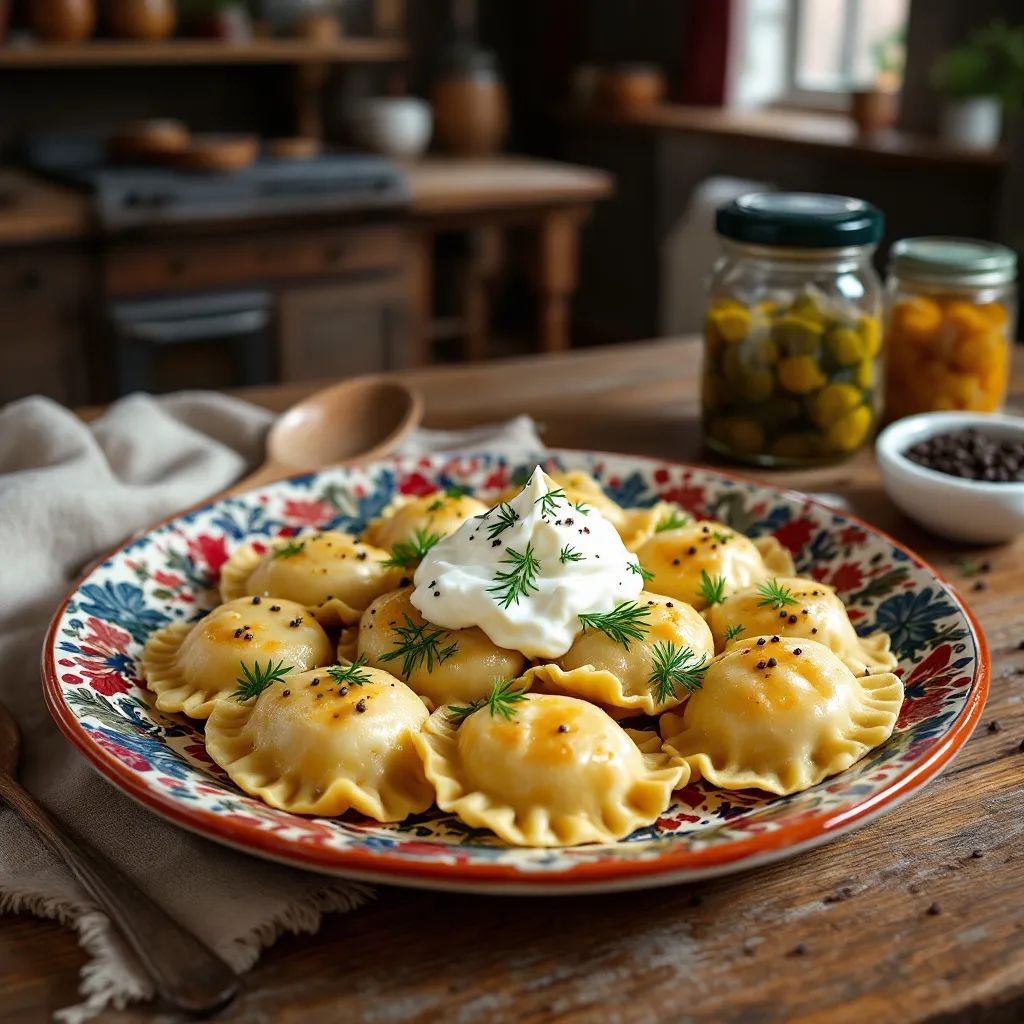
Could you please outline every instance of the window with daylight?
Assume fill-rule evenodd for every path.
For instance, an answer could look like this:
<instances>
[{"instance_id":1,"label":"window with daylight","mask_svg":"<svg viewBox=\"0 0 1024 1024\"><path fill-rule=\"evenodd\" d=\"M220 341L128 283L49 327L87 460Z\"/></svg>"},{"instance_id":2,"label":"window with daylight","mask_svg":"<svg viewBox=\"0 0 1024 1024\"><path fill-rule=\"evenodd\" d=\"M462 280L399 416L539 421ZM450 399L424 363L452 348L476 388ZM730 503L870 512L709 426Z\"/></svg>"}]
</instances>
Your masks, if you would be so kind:
<instances>
[{"instance_id":1,"label":"window with daylight","mask_svg":"<svg viewBox=\"0 0 1024 1024\"><path fill-rule=\"evenodd\" d=\"M897 90L902 82L904 39L909 0L789 0L788 73L787 98L812 102L875 84Z\"/></svg>"},{"instance_id":2,"label":"window with daylight","mask_svg":"<svg viewBox=\"0 0 1024 1024\"><path fill-rule=\"evenodd\" d=\"M895 92L902 84L905 31L910 0L740 0L730 44L730 105L744 107L774 104L835 109L845 105L848 92L874 84Z\"/></svg>"}]
</instances>

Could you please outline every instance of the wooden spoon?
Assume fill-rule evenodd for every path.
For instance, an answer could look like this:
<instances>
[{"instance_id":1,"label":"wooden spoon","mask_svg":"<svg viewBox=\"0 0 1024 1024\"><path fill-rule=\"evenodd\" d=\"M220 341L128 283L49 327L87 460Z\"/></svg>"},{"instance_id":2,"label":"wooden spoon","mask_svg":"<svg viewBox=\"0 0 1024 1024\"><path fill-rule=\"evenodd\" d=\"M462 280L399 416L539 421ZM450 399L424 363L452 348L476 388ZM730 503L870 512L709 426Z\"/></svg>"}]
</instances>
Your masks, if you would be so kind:
<instances>
[{"instance_id":1,"label":"wooden spoon","mask_svg":"<svg viewBox=\"0 0 1024 1024\"><path fill-rule=\"evenodd\" d=\"M423 401L417 393L398 381L385 376L365 376L345 380L315 393L290 408L275 421L267 436L267 460L254 472L225 491L223 497L299 473L380 458L390 453L422 421Z\"/></svg>"},{"instance_id":2,"label":"wooden spoon","mask_svg":"<svg viewBox=\"0 0 1024 1024\"><path fill-rule=\"evenodd\" d=\"M210 1013L234 998L239 984L234 974L217 956L134 885L131 880L84 841L52 818L15 779L21 746L19 725L4 705L0 703L0 799L7 803L67 867L102 909L137 956L163 998L176 1007L190 1013Z\"/></svg>"}]
</instances>

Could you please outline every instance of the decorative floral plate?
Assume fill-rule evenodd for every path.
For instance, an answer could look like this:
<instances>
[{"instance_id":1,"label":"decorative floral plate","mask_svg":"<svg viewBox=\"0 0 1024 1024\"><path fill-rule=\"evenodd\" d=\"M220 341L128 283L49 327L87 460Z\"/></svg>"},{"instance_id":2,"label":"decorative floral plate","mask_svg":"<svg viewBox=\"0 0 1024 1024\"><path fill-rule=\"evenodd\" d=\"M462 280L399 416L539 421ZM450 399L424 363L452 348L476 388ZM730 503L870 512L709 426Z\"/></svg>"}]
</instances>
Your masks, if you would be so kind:
<instances>
[{"instance_id":1,"label":"decorative floral plate","mask_svg":"<svg viewBox=\"0 0 1024 1024\"><path fill-rule=\"evenodd\" d=\"M981 714L988 687L989 659L981 627L951 589L919 558L857 519L822 506L801 495L699 468L635 457L566 451L516 463L493 455L397 459L363 467L302 476L193 510L137 537L94 567L73 589L53 619L43 654L44 687L50 710L66 735L107 779L148 807L190 829L243 850L311 869L397 884L497 892L616 890L696 879L778 860L825 841L891 808L937 773L964 743ZM597 477L614 500L633 507L671 499L699 516L717 518L750 535L773 534L792 552L799 570L838 589L859 632L889 631L907 693L896 731L887 743L841 774L789 799L688 785L654 826L639 830L620 843L563 849L510 849L486 831L471 829L438 810L390 826L355 817L312 819L278 811L240 792L206 756L200 724L158 712L138 676L137 659L149 633L173 620L191 620L218 602L214 585L230 551L245 540L327 527L358 531L399 493L419 495L459 484L494 495L528 474L537 461L559 469L581 468Z\"/></svg>"}]
</instances>

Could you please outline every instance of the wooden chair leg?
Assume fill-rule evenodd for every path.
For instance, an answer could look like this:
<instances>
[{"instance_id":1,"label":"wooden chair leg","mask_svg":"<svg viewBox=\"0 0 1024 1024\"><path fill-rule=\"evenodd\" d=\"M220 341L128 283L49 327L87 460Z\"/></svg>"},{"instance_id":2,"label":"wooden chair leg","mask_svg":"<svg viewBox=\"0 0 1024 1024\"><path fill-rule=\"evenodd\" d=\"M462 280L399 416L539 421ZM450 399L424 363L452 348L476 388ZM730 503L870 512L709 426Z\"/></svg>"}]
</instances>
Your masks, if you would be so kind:
<instances>
[{"instance_id":1,"label":"wooden chair leg","mask_svg":"<svg viewBox=\"0 0 1024 1024\"><path fill-rule=\"evenodd\" d=\"M471 231L467 236L468 254L463 272L462 299L464 330L464 354L469 361L479 361L488 355L490 307L490 297L493 281L500 269L502 260L502 237L499 229L494 226L483 226Z\"/></svg>"}]
</instances>

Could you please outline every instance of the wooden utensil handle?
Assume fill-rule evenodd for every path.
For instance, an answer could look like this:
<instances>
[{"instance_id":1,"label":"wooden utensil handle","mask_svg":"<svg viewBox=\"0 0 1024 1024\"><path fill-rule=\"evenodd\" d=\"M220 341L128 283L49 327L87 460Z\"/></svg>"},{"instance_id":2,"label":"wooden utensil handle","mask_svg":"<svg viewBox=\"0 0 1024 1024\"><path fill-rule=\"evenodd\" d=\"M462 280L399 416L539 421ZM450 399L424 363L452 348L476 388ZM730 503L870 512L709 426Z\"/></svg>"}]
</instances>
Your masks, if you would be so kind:
<instances>
[{"instance_id":1,"label":"wooden utensil handle","mask_svg":"<svg viewBox=\"0 0 1024 1024\"><path fill-rule=\"evenodd\" d=\"M80 837L74 837L52 817L10 776L0 773L0 795L69 868L75 877L97 902L138 957L153 980L160 995L174 1006L192 1013L210 1012L230 1001L237 992L238 982L230 968L141 891L115 866L103 858Z\"/></svg>"}]
</instances>

